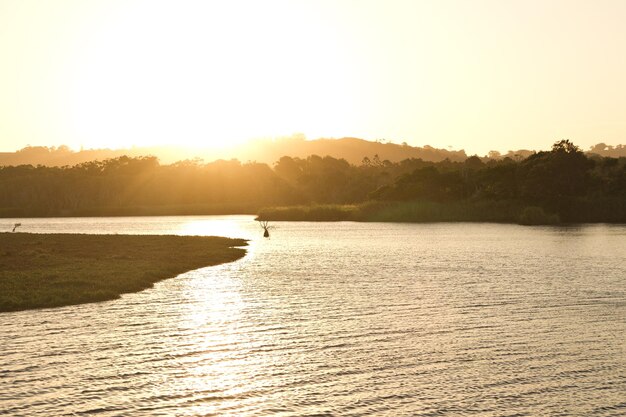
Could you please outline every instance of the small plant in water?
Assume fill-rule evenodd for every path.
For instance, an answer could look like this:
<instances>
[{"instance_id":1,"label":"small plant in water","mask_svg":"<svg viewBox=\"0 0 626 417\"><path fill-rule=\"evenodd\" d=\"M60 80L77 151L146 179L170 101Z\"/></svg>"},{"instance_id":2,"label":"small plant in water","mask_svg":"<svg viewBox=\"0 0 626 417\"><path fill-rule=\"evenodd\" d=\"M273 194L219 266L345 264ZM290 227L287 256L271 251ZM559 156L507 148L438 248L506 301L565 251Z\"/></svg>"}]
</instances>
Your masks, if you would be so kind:
<instances>
[{"instance_id":1,"label":"small plant in water","mask_svg":"<svg viewBox=\"0 0 626 417\"><path fill-rule=\"evenodd\" d=\"M270 238L269 229L273 227L269 225L269 221L265 221L259 220L259 223L262 228L263 228L264 232L263 236L267 238Z\"/></svg>"}]
</instances>

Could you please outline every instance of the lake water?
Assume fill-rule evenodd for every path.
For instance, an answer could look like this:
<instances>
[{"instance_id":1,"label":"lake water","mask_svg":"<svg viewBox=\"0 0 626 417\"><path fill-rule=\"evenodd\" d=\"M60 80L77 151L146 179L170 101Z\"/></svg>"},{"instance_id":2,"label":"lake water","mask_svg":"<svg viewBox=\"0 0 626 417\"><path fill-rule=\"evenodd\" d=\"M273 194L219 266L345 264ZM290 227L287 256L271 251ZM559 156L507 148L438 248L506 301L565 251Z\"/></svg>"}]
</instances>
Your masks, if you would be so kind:
<instances>
[{"instance_id":1,"label":"lake water","mask_svg":"<svg viewBox=\"0 0 626 417\"><path fill-rule=\"evenodd\" d=\"M0 414L15 416L366 416L626 416L626 226L526 227L514 225L474 224L276 223L268 240L251 216L200 217L88 218L0 220L0 230L8 230L16 220L22 222L21 232L119 233L220 235L250 239L247 256L233 263L196 270L159 283L154 288L113 301L53 309L0 314Z\"/></svg>"}]
</instances>

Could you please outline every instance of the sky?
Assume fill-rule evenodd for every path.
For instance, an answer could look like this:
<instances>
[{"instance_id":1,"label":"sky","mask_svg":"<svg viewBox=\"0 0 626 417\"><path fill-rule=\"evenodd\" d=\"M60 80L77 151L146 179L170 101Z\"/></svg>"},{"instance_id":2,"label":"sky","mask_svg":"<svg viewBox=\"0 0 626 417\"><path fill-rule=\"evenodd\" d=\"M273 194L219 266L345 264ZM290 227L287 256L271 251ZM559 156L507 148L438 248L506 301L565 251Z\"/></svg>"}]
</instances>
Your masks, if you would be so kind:
<instances>
[{"instance_id":1,"label":"sky","mask_svg":"<svg viewBox=\"0 0 626 417\"><path fill-rule=\"evenodd\" d=\"M557 140L568 138L585 150L599 142L615 145L626 141L626 1L511 0L327 0L222 0L0 0L0 151L13 151L28 146L69 146L73 148L115 148L171 144L200 147L229 145L253 138L267 138L302 133L309 139L347 136L458 150L484 155L490 150L547 149Z\"/></svg>"}]
</instances>

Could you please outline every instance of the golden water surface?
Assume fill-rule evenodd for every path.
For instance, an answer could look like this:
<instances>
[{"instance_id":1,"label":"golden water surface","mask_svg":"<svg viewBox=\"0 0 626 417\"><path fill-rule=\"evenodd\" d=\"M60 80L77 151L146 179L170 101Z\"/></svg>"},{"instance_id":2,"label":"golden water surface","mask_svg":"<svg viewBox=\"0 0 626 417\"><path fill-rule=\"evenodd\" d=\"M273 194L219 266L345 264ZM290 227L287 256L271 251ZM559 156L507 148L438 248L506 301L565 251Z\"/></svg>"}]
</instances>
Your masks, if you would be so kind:
<instances>
[{"instance_id":1,"label":"golden water surface","mask_svg":"<svg viewBox=\"0 0 626 417\"><path fill-rule=\"evenodd\" d=\"M626 226L526 227L514 225L474 224L277 223L268 240L251 216L77 219L2 219L0 227L22 222L22 232L161 233L225 235L250 239L247 256L233 263L197 270L157 284L154 288L113 301L69 307L0 314L0 414L15 416L306 416L543 416L626 416Z\"/></svg>"}]
</instances>

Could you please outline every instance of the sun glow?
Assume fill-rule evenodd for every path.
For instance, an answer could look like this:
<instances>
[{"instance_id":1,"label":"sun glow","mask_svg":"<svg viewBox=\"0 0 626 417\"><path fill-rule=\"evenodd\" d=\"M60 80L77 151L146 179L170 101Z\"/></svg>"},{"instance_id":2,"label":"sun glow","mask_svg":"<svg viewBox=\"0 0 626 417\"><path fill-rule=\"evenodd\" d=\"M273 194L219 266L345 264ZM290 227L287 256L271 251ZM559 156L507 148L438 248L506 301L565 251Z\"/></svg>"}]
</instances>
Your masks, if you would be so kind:
<instances>
[{"instance_id":1,"label":"sun glow","mask_svg":"<svg viewBox=\"0 0 626 417\"><path fill-rule=\"evenodd\" d=\"M74 136L82 138L92 146L120 147L134 145L169 144L218 147L242 142L253 137L282 135L302 131L316 135L342 134L344 120L356 120L358 110L349 105L359 78L342 72L341 57L334 34L321 30L324 22L302 8L294 8L291 2L185 2L183 6L166 3L138 1L119 9L94 29L84 44L89 46L71 63L69 105L73 120ZM291 20L282 19L287 14Z\"/></svg>"},{"instance_id":2,"label":"sun glow","mask_svg":"<svg viewBox=\"0 0 626 417\"><path fill-rule=\"evenodd\" d=\"M623 110L626 106L626 63L624 59L626 2L612 1L590 3L559 0L548 2L509 1L415 0L54 0L4 0L0 2L0 151L13 151L29 144L48 146L65 144L75 148L181 145L204 148L218 148L242 143L251 138L288 136L302 131L308 138L354 136L369 140L384 139L420 146L451 147L485 155L489 150L540 149L560 138L569 138L585 149L598 142L621 143L626 133Z\"/></svg>"}]
</instances>

